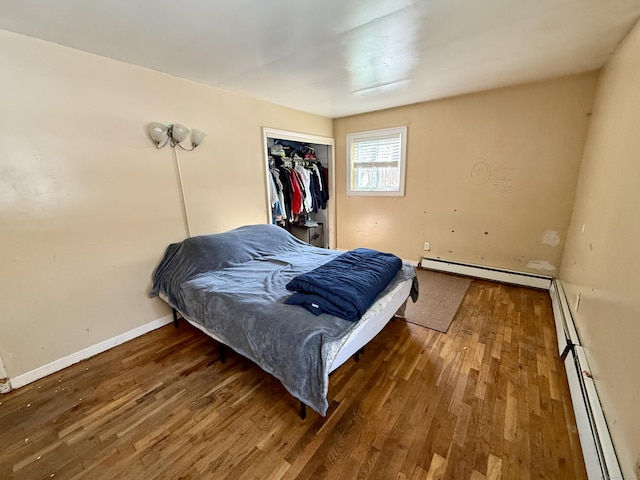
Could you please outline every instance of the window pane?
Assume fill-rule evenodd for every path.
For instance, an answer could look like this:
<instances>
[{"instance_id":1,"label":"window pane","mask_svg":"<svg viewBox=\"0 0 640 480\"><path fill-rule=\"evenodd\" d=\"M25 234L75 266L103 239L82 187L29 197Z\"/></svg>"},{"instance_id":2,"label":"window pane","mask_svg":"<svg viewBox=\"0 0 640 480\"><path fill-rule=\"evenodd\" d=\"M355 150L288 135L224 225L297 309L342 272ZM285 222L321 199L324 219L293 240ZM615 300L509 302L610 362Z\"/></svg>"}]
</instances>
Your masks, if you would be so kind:
<instances>
[{"instance_id":1,"label":"window pane","mask_svg":"<svg viewBox=\"0 0 640 480\"><path fill-rule=\"evenodd\" d=\"M353 142L353 163L369 163L388 162L399 163L400 159L400 135L395 135L394 137L375 140L357 140Z\"/></svg>"},{"instance_id":2,"label":"window pane","mask_svg":"<svg viewBox=\"0 0 640 480\"><path fill-rule=\"evenodd\" d=\"M355 181L354 189L360 190L379 191L399 191L400 167L391 167L379 168L371 167L359 168L355 167L353 177Z\"/></svg>"},{"instance_id":3,"label":"window pane","mask_svg":"<svg viewBox=\"0 0 640 480\"><path fill-rule=\"evenodd\" d=\"M348 150L349 174L348 193L356 193L361 192L373 194L396 194L403 195L405 143L406 127L393 128L347 135Z\"/></svg>"}]
</instances>

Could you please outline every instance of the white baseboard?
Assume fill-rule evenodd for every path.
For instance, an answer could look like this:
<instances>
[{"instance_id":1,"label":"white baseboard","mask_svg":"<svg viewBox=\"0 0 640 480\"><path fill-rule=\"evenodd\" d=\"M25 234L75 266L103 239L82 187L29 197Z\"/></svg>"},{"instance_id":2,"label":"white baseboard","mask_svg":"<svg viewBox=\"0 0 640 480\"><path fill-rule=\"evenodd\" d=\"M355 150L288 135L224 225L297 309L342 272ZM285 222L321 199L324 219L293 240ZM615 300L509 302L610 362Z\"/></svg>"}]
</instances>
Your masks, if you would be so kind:
<instances>
[{"instance_id":1,"label":"white baseboard","mask_svg":"<svg viewBox=\"0 0 640 480\"><path fill-rule=\"evenodd\" d=\"M556 322L556 328L558 332L558 344L561 353L564 349L564 346L569 342L574 345L580 345L580 340L573 321L571 312L565 292L562 283L559 279L554 279L549 290L553 308L554 318ZM561 345L561 341L565 342Z\"/></svg>"},{"instance_id":2,"label":"white baseboard","mask_svg":"<svg viewBox=\"0 0 640 480\"><path fill-rule=\"evenodd\" d=\"M506 283L548 290L551 285L552 277L548 276L531 274L508 270L500 269L478 265L460 263L446 260L423 257L420 263L422 268L480 278Z\"/></svg>"},{"instance_id":3,"label":"white baseboard","mask_svg":"<svg viewBox=\"0 0 640 480\"><path fill-rule=\"evenodd\" d=\"M170 323L174 320L171 314L163 317L99 343L35 369L10 379L10 384L13 389L19 388L40 379L64 369L74 364L110 349Z\"/></svg>"},{"instance_id":4,"label":"white baseboard","mask_svg":"<svg viewBox=\"0 0 640 480\"><path fill-rule=\"evenodd\" d=\"M579 437L588 478L593 479L623 480L621 471L594 381L591 376L587 358L584 349L580 344L579 339L563 287L560 279L554 279L550 289L550 293L560 352L568 346L567 355L564 361Z\"/></svg>"}]
</instances>

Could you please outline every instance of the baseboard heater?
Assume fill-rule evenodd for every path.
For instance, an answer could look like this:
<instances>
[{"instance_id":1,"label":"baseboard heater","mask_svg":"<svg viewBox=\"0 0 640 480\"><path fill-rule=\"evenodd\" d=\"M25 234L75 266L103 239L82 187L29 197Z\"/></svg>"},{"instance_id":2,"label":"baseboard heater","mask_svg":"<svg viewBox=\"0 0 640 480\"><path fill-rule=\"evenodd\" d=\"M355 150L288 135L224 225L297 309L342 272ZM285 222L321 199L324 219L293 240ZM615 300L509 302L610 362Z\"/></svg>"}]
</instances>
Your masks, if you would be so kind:
<instances>
[{"instance_id":1,"label":"baseboard heater","mask_svg":"<svg viewBox=\"0 0 640 480\"><path fill-rule=\"evenodd\" d=\"M580 344L566 296L560 280L554 279L549 290L552 301L559 351L565 366L581 445L586 468L589 479L623 479L621 471L597 392L594 381L591 375L584 349Z\"/></svg>"},{"instance_id":2,"label":"baseboard heater","mask_svg":"<svg viewBox=\"0 0 640 480\"><path fill-rule=\"evenodd\" d=\"M420 262L419 266L426 269L434 270L486 279L500 282L513 284L548 290L550 287L552 279L550 276L538 275L491 267L457 262L427 257L423 257Z\"/></svg>"}]
</instances>

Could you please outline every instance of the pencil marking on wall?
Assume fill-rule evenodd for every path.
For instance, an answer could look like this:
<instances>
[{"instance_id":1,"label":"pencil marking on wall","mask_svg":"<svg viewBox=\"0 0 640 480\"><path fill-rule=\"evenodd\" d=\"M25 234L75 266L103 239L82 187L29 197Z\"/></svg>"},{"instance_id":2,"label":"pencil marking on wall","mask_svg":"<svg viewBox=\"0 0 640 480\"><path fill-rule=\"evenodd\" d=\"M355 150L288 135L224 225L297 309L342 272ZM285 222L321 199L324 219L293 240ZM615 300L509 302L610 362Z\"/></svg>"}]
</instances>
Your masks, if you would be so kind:
<instances>
[{"instance_id":1,"label":"pencil marking on wall","mask_svg":"<svg viewBox=\"0 0 640 480\"><path fill-rule=\"evenodd\" d=\"M491 185L501 193L513 193L513 172L514 168L511 166L503 166L496 169L494 169L491 180Z\"/></svg>"},{"instance_id":2,"label":"pencil marking on wall","mask_svg":"<svg viewBox=\"0 0 640 480\"><path fill-rule=\"evenodd\" d=\"M491 168L489 164L484 161L480 161L473 165L470 174L471 181L475 184L480 185L488 182L491 177Z\"/></svg>"}]
</instances>

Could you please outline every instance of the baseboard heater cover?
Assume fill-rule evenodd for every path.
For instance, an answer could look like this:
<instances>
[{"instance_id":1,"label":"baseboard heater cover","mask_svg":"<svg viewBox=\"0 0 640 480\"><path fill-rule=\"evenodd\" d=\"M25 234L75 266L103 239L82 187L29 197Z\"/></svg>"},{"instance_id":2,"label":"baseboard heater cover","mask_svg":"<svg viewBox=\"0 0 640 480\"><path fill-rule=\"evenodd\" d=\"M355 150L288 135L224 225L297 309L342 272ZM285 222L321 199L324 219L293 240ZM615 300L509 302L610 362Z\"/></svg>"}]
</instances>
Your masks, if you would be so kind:
<instances>
[{"instance_id":1,"label":"baseboard heater cover","mask_svg":"<svg viewBox=\"0 0 640 480\"><path fill-rule=\"evenodd\" d=\"M576 420L577 427L588 477L591 480L599 479L616 480L622 480L623 478L604 414L590 370L584 349L580 344L579 340L561 281L554 279L550 289L550 293L558 338L559 351L563 358Z\"/></svg>"},{"instance_id":2,"label":"baseboard heater cover","mask_svg":"<svg viewBox=\"0 0 640 480\"><path fill-rule=\"evenodd\" d=\"M484 266L426 257L423 257L420 263L422 268L463 275L523 286L548 290L551 285L552 277L548 276L532 274Z\"/></svg>"}]
</instances>

